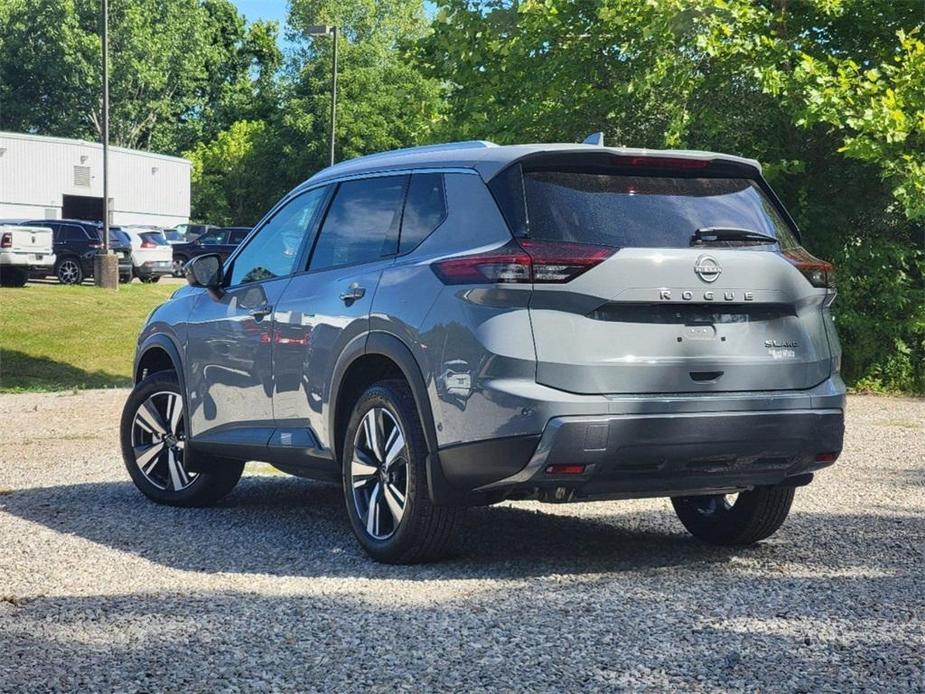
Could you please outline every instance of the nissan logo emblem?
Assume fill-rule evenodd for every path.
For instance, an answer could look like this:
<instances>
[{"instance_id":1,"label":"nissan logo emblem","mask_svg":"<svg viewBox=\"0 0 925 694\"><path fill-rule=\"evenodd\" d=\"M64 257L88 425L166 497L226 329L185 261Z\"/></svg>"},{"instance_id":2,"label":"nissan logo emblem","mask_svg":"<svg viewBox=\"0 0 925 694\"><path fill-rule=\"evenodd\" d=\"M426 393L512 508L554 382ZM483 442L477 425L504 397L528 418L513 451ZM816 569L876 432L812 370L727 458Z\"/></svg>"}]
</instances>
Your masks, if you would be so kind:
<instances>
[{"instance_id":1,"label":"nissan logo emblem","mask_svg":"<svg viewBox=\"0 0 925 694\"><path fill-rule=\"evenodd\" d=\"M694 267L694 272L704 281L710 283L714 282L722 272L722 269L717 261L713 256L704 254L698 257L695 262Z\"/></svg>"}]
</instances>

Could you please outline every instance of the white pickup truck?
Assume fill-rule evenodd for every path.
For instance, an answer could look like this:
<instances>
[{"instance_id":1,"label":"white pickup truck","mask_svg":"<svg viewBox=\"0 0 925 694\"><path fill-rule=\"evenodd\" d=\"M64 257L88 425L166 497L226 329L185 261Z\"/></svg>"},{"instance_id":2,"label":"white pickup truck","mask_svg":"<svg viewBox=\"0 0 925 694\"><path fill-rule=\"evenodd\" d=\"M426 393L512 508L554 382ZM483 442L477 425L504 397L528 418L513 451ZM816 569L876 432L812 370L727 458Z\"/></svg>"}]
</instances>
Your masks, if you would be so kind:
<instances>
[{"instance_id":1,"label":"white pickup truck","mask_svg":"<svg viewBox=\"0 0 925 694\"><path fill-rule=\"evenodd\" d=\"M24 286L33 270L50 275L56 259L53 250L53 231L48 227L11 225L9 226L0 226L0 286L9 287L19 287Z\"/></svg>"}]
</instances>

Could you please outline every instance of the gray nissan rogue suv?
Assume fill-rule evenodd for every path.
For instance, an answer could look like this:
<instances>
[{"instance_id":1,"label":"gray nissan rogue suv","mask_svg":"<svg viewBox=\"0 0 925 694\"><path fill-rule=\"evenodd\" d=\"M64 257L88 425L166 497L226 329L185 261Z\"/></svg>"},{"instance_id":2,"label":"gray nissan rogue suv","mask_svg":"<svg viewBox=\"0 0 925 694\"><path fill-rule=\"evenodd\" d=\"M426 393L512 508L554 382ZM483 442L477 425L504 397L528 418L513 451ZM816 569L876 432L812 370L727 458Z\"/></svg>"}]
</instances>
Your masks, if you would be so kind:
<instances>
[{"instance_id":1,"label":"gray nissan rogue suv","mask_svg":"<svg viewBox=\"0 0 925 694\"><path fill-rule=\"evenodd\" d=\"M796 489L836 460L842 448L845 389L839 374L841 351L829 308L835 296L832 267L801 248L797 227L752 160L709 152L640 150L586 145L497 146L487 142L466 142L389 152L348 161L321 171L280 200L225 263L215 254L195 258L185 269L189 283L150 315L137 343L134 389L125 406L120 439L127 470L142 493L156 501L181 507L214 503L233 489L247 460L265 461L290 474L341 483L352 528L366 551L377 560L401 563L433 559L448 547L463 508L517 498L556 502L667 496L684 526L701 540L723 544L752 543L772 535L786 519Z\"/></svg>"}]
</instances>

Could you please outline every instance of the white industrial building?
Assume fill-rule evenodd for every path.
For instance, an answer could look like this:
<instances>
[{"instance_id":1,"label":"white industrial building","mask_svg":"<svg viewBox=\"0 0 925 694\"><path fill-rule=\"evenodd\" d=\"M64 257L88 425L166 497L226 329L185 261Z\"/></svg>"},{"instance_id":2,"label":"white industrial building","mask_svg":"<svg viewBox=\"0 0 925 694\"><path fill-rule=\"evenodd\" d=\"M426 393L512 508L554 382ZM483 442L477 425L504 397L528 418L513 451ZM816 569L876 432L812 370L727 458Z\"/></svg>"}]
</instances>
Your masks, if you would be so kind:
<instances>
[{"instance_id":1,"label":"white industrial building","mask_svg":"<svg viewBox=\"0 0 925 694\"><path fill-rule=\"evenodd\" d=\"M103 195L102 146L98 143L52 137L0 132L0 219L41 218L72 218L101 220ZM181 158L115 147L109 147L109 193L112 225L146 224L171 227L189 221L191 162Z\"/></svg>"}]
</instances>

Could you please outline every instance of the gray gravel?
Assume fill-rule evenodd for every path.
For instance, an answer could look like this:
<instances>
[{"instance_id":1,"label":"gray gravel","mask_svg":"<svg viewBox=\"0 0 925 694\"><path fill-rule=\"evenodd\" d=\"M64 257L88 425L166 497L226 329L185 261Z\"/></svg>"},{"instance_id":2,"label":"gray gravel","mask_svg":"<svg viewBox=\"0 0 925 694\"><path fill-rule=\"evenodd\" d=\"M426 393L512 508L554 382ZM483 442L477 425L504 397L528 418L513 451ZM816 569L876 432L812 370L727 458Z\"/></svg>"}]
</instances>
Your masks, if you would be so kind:
<instances>
[{"instance_id":1,"label":"gray gravel","mask_svg":"<svg viewBox=\"0 0 925 694\"><path fill-rule=\"evenodd\" d=\"M854 397L850 400L846 455L798 495L790 520L773 539L751 549L718 549L705 546L686 536L665 499L556 506L518 502L471 513L463 555L425 568L374 565L361 554L350 535L338 489L254 469L220 508L183 510L154 506L132 489L117 452L116 425L126 391L92 391L74 395L0 395L0 690L214 691L219 690L546 690L601 689L925 691L925 400Z\"/></svg>"}]
</instances>

